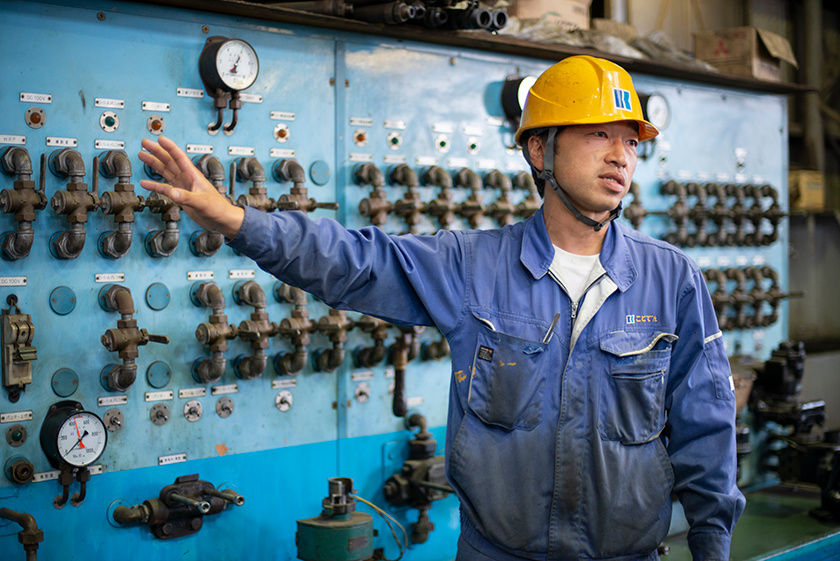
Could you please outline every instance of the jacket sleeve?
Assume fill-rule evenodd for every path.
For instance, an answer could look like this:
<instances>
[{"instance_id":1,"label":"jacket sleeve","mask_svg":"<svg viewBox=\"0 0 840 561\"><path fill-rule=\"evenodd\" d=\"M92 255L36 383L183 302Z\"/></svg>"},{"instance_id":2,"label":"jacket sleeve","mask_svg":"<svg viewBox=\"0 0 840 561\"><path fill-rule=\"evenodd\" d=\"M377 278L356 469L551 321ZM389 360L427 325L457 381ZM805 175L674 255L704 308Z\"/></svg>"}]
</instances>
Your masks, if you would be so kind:
<instances>
[{"instance_id":1,"label":"jacket sleeve","mask_svg":"<svg viewBox=\"0 0 840 561\"><path fill-rule=\"evenodd\" d=\"M706 285L699 270L694 269L682 288L678 305L680 321L677 332L678 338L673 351L666 403L670 428L668 451L675 475L674 490L683 507L689 524L688 543L695 561L709 561L728 560L732 531L745 506L745 498L737 487L734 388L722 337Z\"/></svg>"},{"instance_id":2,"label":"jacket sleeve","mask_svg":"<svg viewBox=\"0 0 840 561\"><path fill-rule=\"evenodd\" d=\"M351 231L332 219L312 220L304 213L295 210L268 214L245 206L245 217L240 232L228 243L231 247L255 261L259 267L282 281L307 291L334 308L352 310L376 316L398 325L436 325L445 332L455 325L463 308L466 278L463 240L455 232L441 231L434 235L415 235L391 236L374 227Z\"/></svg>"}]
</instances>

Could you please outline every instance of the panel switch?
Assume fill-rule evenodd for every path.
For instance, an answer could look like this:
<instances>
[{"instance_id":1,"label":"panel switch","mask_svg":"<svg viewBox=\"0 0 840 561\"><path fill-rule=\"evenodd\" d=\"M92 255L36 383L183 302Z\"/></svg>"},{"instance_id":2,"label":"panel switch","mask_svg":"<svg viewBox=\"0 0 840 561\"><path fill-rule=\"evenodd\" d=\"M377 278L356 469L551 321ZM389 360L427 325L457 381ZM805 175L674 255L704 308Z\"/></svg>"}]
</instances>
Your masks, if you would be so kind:
<instances>
[{"instance_id":1,"label":"panel switch","mask_svg":"<svg viewBox=\"0 0 840 561\"><path fill-rule=\"evenodd\" d=\"M31 316L27 314L21 314L17 306L13 304L0 315L0 337L2 341L2 368L3 386L8 390L10 401L17 402L26 385L32 383L32 361L37 360L37 350L32 344L34 336L34 327ZM13 308L17 310L16 314L11 313Z\"/></svg>"}]
</instances>

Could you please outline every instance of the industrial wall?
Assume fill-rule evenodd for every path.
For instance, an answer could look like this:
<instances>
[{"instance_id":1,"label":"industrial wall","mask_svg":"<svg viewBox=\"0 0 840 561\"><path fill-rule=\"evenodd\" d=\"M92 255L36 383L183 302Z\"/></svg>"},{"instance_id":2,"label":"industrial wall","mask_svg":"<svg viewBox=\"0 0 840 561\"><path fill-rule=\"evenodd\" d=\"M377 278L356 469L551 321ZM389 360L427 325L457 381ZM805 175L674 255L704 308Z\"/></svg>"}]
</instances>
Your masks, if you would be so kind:
<instances>
[{"instance_id":1,"label":"industrial wall","mask_svg":"<svg viewBox=\"0 0 840 561\"><path fill-rule=\"evenodd\" d=\"M358 314L333 311L322 303L279 283L197 225L169 201L143 191L138 181L151 176L137 157L141 139L166 135L189 153L213 182L235 200L273 212L303 211L357 228L373 225L393 234L433 232L440 228L492 228L524 219L540 206L501 102L506 79L540 74L552 61L142 4L97 1L44 3L21 1L0 3L0 189L0 295L3 369L0 507L32 514L45 535L39 551L45 559L90 560L123 556L171 559L295 559L297 520L318 516L332 476L353 477L357 495L377 504L408 528L422 516L417 501L396 501L382 487L401 470L418 429L406 420L422 414L442 456L450 370L446 346L435 329L405 331ZM787 102L784 96L634 74L635 85L663 134L643 147L624 221L681 247L705 269L729 352L765 360L787 335ZM210 502L211 512L156 527L116 518L116 510L170 495L177 478L184 492L195 475L223 495ZM439 489L425 487L433 530L415 535L404 558L413 561L453 559L459 526L457 500ZM199 72L199 60L209 38L210 46L225 45L252 62L236 113L222 97L220 110L206 83L220 77L213 64ZM2 559L24 559L16 523L0 518ZM84 450L60 448L80 424L98 435ZM395 559L399 548L377 515L375 547ZM90 460L84 493L66 459ZM403 383L408 416L393 414ZM440 464L431 461L427 483L439 478Z\"/></svg>"}]
</instances>

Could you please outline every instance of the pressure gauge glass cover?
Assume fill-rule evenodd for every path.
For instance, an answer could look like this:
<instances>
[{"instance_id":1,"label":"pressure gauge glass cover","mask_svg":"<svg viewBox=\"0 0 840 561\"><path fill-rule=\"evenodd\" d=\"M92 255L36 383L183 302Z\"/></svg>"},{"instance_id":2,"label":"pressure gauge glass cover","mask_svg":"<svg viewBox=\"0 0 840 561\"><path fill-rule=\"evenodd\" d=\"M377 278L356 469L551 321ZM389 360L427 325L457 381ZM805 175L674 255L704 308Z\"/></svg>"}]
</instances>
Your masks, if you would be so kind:
<instances>
[{"instance_id":1,"label":"pressure gauge glass cover","mask_svg":"<svg viewBox=\"0 0 840 561\"><path fill-rule=\"evenodd\" d=\"M534 76L509 76L503 85L501 99L503 111L508 119L516 122L520 119L525 103L526 99L531 87L538 79Z\"/></svg>"},{"instance_id":2,"label":"pressure gauge glass cover","mask_svg":"<svg viewBox=\"0 0 840 561\"><path fill-rule=\"evenodd\" d=\"M74 467L86 467L97 461L105 451L108 431L100 417L93 413L83 409L80 403L72 401L63 401L52 405L43 423L40 435L42 449L53 467L59 467L64 464Z\"/></svg>"},{"instance_id":3,"label":"pressure gauge glass cover","mask_svg":"<svg viewBox=\"0 0 840 561\"><path fill-rule=\"evenodd\" d=\"M648 121L656 127L660 131L665 129L668 125L670 121L670 107L665 97L657 93L644 96L640 96L640 100L644 115Z\"/></svg>"},{"instance_id":4,"label":"pressure gauge glass cover","mask_svg":"<svg viewBox=\"0 0 840 561\"><path fill-rule=\"evenodd\" d=\"M245 41L240 39L231 39L216 36L207 40L199 58L199 72L205 87L212 96L215 90L220 89L227 92L243 91L253 85L257 78L259 71L259 63L257 55L253 47Z\"/></svg>"}]
</instances>

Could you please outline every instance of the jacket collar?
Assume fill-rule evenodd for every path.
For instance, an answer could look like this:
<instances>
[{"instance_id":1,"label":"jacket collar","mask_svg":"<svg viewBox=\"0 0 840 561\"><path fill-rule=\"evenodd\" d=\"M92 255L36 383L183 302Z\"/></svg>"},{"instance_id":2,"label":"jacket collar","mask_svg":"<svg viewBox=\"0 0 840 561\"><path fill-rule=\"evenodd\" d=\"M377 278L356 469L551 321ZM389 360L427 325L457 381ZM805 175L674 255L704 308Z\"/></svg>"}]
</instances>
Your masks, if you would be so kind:
<instances>
[{"instance_id":1,"label":"jacket collar","mask_svg":"<svg viewBox=\"0 0 840 561\"><path fill-rule=\"evenodd\" d=\"M638 276L638 272L629 250L626 238L625 226L612 221L606 231L606 235L599 259L608 276L614 281L620 291L625 291L631 286ZM540 279L547 273L555 254L554 248L547 231L542 206L526 224L523 236L520 258L522 263L535 279Z\"/></svg>"}]
</instances>

